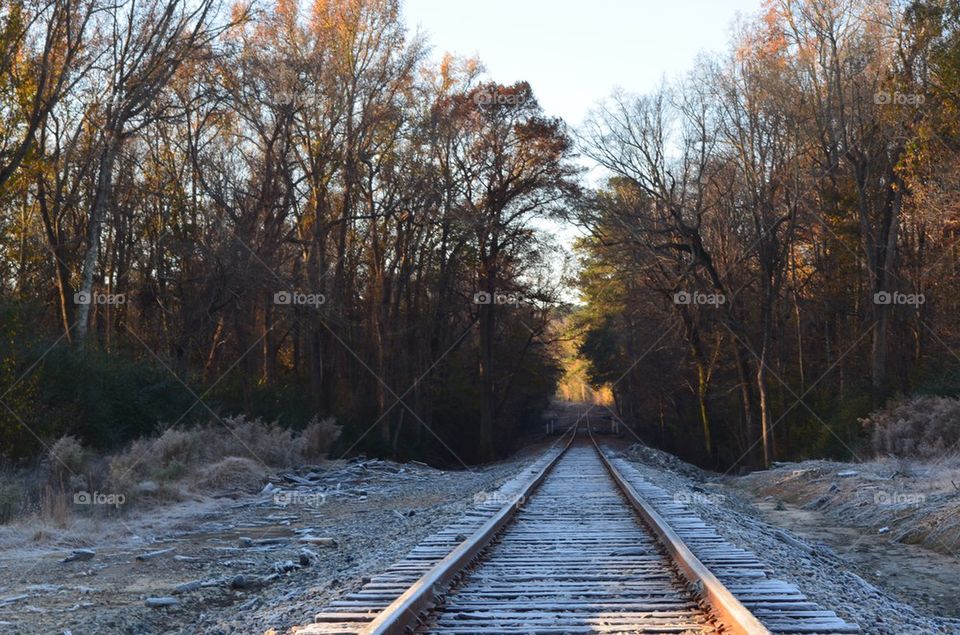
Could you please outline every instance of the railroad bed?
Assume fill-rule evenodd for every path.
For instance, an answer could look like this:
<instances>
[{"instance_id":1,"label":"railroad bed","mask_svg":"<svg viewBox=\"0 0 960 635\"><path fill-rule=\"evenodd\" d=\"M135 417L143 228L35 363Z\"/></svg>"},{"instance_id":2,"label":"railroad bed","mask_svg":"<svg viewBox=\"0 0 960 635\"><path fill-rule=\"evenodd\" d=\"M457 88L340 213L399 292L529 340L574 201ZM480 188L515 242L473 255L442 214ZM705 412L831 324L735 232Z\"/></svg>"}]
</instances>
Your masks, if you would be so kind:
<instances>
[{"instance_id":1,"label":"railroad bed","mask_svg":"<svg viewBox=\"0 0 960 635\"><path fill-rule=\"evenodd\" d=\"M625 460L608 457L593 441L569 435L566 447L552 449L498 491L477 501L477 506L452 525L422 542L403 560L372 579L360 590L331 603L316 616L316 622L294 631L299 635L399 634L404 632L491 635L497 633L573 634L578 633L859 633L859 628L806 599L795 586L769 578L754 554L726 543L715 531L660 489L644 480Z\"/></svg>"},{"instance_id":2,"label":"railroad bed","mask_svg":"<svg viewBox=\"0 0 960 635\"><path fill-rule=\"evenodd\" d=\"M564 455L536 493L518 512L513 522L466 577L424 621L420 633L635 633L641 628L644 633L715 633L710 617L690 591L613 482L593 447L577 444Z\"/></svg>"}]
</instances>

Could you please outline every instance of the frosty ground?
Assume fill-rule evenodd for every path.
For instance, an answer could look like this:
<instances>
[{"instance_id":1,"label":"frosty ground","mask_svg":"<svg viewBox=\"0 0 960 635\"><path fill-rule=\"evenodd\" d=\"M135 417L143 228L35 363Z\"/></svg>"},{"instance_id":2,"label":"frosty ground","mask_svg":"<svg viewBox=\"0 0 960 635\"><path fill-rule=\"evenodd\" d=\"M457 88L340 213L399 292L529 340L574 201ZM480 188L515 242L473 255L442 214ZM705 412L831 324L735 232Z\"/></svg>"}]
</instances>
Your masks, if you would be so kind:
<instances>
[{"instance_id":1,"label":"frosty ground","mask_svg":"<svg viewBox=\"0 0 960 635\"><path fill-rule=\"evenodd\" d=\"M505 461L469 470L443 471L415 463L401 464L376 460L331 461L273 475L267 485L250 491L225 491L216 496L199 494L155 508L77 520L67 529L16 523L0 528L0 627L4 633L132 633L282 633L309 621L318 608L398 560L421 539L445 526L474 503L476 495L493 489L528 464L556 440L548 439ZM867 498L859 495L896 467L882 463L852 465L818 462L784 466L745 477L725 477L700 470L652 448L613 441L653 483L674 492L730 541L754 551L777 577L797 584L811 599L862 625L865 633L960 633L952 587L960 576L960 564L947 548L936 550L895 540L919 540L906 528L933 507L940 516L958 499L944 488L905 512L874 494ZM917 468L896 485L900 493L930 482L946 483ZM850 512L862 499L875 501L858 515ZM90 549L71 561L62 563L77 549ZM153 608L148 603L176 603ZM950 535L936 534L943 543Z\"/></svg>"}]
</instances>

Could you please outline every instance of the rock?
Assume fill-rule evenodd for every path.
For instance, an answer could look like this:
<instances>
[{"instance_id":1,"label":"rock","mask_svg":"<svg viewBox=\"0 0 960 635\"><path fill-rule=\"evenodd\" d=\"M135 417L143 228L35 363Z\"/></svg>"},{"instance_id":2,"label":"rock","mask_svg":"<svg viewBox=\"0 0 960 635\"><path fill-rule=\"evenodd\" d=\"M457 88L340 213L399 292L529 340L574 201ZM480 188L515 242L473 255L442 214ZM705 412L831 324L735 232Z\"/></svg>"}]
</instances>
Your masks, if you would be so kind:
<instances>
[{"instance_id":1,"label":"rock","mask_svg":"<svg viewBox=\"0 0 960 635\"><path fill-rule=\"evenodd\" d=\"M773 533L781 540L792 546L809 554L813 554L815 550L811 545L807 544L800 540L795 538L784 531L777 529L772 529Z\"/></svg>"},{"instance_id":2,"label":"rock","mask_svg":"<svg viewBox=\"0 0 960 635\"><path fill-rule=\"evenodd\" d=\"M12 604L21 600L31 597L31 595L27 594L23 594L21 595L11 596L4 598L0 598L0 607L8 604Z\"/></svg>"},{"instance_id":3,"label":"rock","mask_svg":"<svg viewBox=\"0 0 960 635\"><path fill-rule=\"evenodd\" d=\"M229 585L232 589L241 590L256 588L256 587L261 586L261 580L257 577L240 574L231 578Z\"/></svg>"},{"instance_id":4,"label":"rock","mask_svg":"<svg viewBox=\"0 0 960 635\"><path fill-rule=\"evenodd\" d=\"M300 542L313 545L327 547L337 547L338 545L337 541L333 538L312 536L307 535L300 538Z\"/></svg>"},{"instance_id":5,"label":"rock","mask_svg":"<svg viewBox=\"0 0 960 635\"><path fill-rule=\"evenodd\" d=\"M253 608L260 602L260 598L255 596L238 606L237 609L239 611L244 611Z\"/></svg>"},{"instance_id":6,"label":"rock","mask_svg":"<svg viewBox=\"0 0 960 635\"><path fill-rule=\"evenodd\" d=\"M96 555L95 551L88 549L74 549L71 555L60 561L63 563L75 562L76 561L82 562L91 560Z\"/></svg>"},{"instance_id":7,"label":"rock","mask_svg":"<svg viewBox=\"0 0 960 635\"><path fill-rule=\"evenodd\" d=\"M200 589L202 585L202 581L198 580L194 580L177 585L172 591L173 595L187 593Z\"/></svg>"},{"instance_id":8,"label":"rock","mask_svg":"<svg viewBox=\"0 0 960 635\"><path fill-rule=\"evenodd\" d=\"M248 537L239 537L238 542L239 547L244 548L253 547L254 543L253 539Z\"/></svg>"},{"instance_id":9,"label":"rock","mask_svg":"<svg viewBox=\"0 0 960 635\"><path fill-rule=\"evenodd\" d=\"M145 600L145 605L150 608L159 608L176 606L180 603L176 598L170 597L152 597Z\"/></svg>"},{"instance_id":10,"label":"rock","mask_svg":"<svg viewBox=\"0 0 960 635\"><path fill-rule=\"evenodd\" d=\"M300 568L299 564L295 564L292 560L287 560L274 563L272 568L274 572L280 574L289 572Z\"/></svg>"},{"instance_id":11,"label":"rock","mask_svg":"<svg viewBox=\"0 0 960 635\"><path fill-rule=\"evenodd\" d=\"M280 477L289 482L302 485L312 485L313 481L307 479L295 474L291 473L285 473L280 475Z\"/></svg>"},{"instance_id":12,"label":"rock","mask_svg":"<svg viewBox=\"0 0 960 635\"><path fill-rule=\"evenodd\" d=\"M815 510L819 509L827 504L830 500L830 496L821 496L803 505L803 509L808 510Z\"/></svg>"},{"instance_id":13,"label":"rock","mask_svg":"<svg viewBox=\"0 0 960 635\"><path fill-rule=\"evenodd\" d=\"M176 550L173 548L164 549L140 554L135 557L135 560L140 561L145 561L150 560L173 552Z\"/></svg>"},{"instance_id":14,"label":"rock","mask_svg":"<svg viewBox=\"0 0 960 635\"><path fill-rule=\"evenodd\" d=\"M319 560L319 554L310 550L311 549L303 548L298 555L299 563L302 567L310 566Z\"/></svg>"}]
</instances>

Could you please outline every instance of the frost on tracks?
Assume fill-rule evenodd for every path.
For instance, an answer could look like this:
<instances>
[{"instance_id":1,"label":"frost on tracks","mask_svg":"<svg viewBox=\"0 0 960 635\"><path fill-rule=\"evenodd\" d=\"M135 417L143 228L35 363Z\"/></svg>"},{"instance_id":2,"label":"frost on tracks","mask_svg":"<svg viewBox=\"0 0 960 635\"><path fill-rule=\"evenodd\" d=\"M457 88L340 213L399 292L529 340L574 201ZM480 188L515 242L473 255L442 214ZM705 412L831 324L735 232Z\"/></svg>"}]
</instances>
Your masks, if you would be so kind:
<instances>
[{"instance_id":1,"label":"frost on tracks","mask_svg":"<svg viewBox=\"0 0 960 635\"><path fill-rule=\"evenodd\" d=\"M818 500L819 492L836 495L843 491L881 484L889 488L890 480L876 481L883 472L882 464L847 464L818 461L778 465L775 469L739 477L725 477L693 467L668 454L639 444L626 448L622 455L632 461L648 481L673 493L730 542L754 552L775 576L795 584L812 600L835 611L847 620L859 623L865 634L898 635L905 633L960 633L960 620L945 617L956 608L954 587L960 573L957 559L913 545L890 544L892 532L878 532L882 526L856 524L876 514L894 512L875 510L885 502L871 495L869 506L861 506L860 515L852 514L854 495L837 496L835 515L824 513L813 518L816 524L808 539L790 529L796 527L785 518L798 506L783 502L791 492L802 506L802 500ZM883 561L889 561L895 576L876 575ZM791 479L813 482L808 491ZM918 585L905 594L904 583ZM832 536L839 539L834 545L826 544Z\"/></svg>"}]
</instances>

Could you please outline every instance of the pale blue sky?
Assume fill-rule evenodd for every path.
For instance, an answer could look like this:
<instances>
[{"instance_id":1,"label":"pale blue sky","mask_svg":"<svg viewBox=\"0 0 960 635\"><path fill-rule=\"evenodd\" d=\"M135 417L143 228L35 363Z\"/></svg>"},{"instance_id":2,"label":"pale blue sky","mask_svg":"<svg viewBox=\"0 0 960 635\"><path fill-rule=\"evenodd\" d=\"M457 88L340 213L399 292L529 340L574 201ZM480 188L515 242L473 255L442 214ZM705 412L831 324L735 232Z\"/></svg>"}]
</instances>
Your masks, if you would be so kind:
<instances>
[{"instance_id":1,"label":"pale blue sky","mask_svg":"<svg viewBox=\"0 0 960 635\"><path fill-rule=\"evenodd\" d=\"M634 93L653 89L662 77L675 78L690 69L698 52L724 50L730 38L730 28L738 12L748 16L760 10L761 0L560 0L404 0L404 14L411 31L419 27L427 35L436 58L448 51L463 55L477 55L484 63L492 79L504 83L527 79L548 115L560 116L576 127L594 104L609 95L616 85Z\"/></svg>"}]
</instances>

